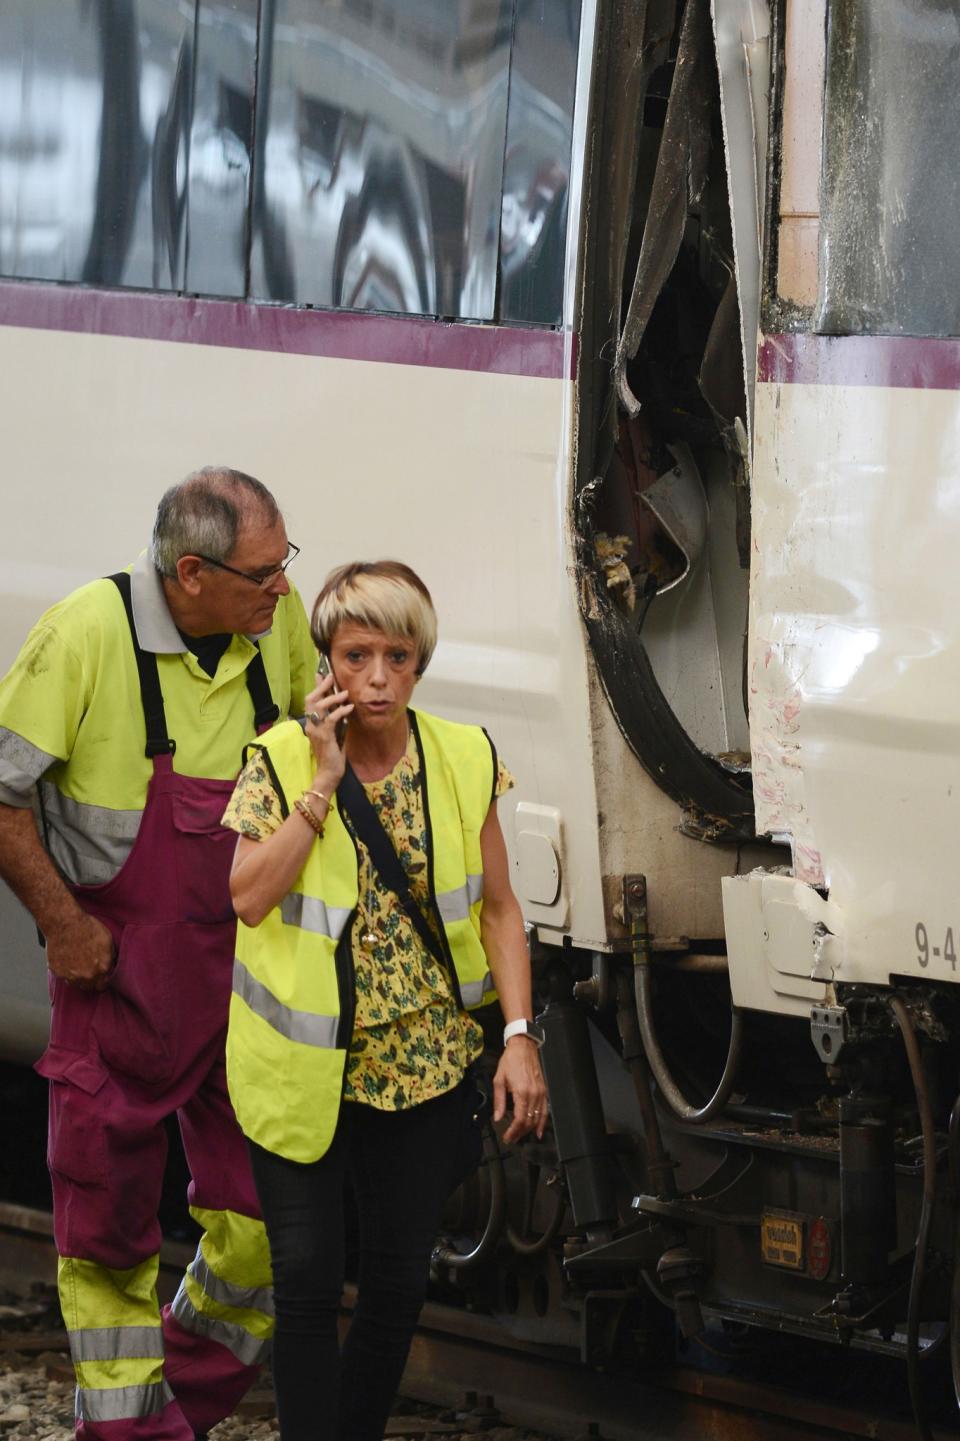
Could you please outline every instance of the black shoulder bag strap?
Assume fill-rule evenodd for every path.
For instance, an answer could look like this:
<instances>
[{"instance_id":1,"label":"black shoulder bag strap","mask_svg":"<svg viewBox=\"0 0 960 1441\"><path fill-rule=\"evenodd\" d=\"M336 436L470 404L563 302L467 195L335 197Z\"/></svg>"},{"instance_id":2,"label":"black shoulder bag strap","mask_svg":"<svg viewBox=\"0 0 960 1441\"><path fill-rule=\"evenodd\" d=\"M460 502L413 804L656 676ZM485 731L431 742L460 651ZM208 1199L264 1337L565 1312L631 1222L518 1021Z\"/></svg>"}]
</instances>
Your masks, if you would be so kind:
<instances>
[{"instance_id":1,"label":"black shoulder bag strap","mask_svg":"<svg viewBox=\"0 0 960 1441\"><path fill-rule=\"evenodd\" d=\"M348 817L358 838L363 842L383 883L396 894L427 950L445 969L449 969L449 961L437 936L429 925L419 905L411 892L402 866L391 841L385 831L369 798L348 761L345 772L336 792L341 809Z\"/></svg>"}]
</instances>

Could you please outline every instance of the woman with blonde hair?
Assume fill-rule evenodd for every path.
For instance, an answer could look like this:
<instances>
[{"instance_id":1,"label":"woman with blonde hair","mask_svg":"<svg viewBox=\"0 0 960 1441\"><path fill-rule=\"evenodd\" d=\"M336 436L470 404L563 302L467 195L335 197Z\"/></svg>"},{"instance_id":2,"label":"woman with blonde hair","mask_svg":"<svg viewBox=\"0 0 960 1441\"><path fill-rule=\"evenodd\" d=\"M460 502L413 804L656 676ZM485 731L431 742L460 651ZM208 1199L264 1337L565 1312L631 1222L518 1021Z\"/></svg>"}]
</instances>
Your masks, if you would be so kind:
<instances>
[{"instance_id":1,"label":"woman with blonde hair","mask_svg":"<svg viewBox=\"0 0 960 1441\"><path fill-rule=\"evenodd\" d=\"M482 1032L470 1013L497 995L507 1025L493 1085L495 1121L513 1109L505 1140L543 1133L547 1103L532 1018L529 961L520 909L513 895L495 800L512 783L485 731L411 709L409 703L436 643L436 618L428 589L409 566L385 561L347 565L330 573L313 608L312 634L328 669L309 698L305 729L291 721L266 734L244 768L223 822L240 833L230 885L240 921L227 1053L230 1094L249 1145L270 1245L275 1284L274 1374L282 1441L376 1441L383 1433L424 1296L431 1252L445 1199L479 1155L475 1085L467 1070L484 1046ZM344 1275L343 1181L355 1192L359 1221L358 1301L342 1354L335 1331Z\"/></svg>"}]
</instances>

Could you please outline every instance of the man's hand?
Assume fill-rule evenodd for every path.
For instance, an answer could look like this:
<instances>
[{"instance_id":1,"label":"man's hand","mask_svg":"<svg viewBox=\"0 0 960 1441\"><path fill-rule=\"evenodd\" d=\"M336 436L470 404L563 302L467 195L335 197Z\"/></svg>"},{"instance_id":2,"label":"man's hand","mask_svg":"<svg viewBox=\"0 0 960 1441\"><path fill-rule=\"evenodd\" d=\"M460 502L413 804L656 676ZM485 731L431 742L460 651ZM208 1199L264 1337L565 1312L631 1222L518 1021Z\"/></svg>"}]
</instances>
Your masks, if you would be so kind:
<instances>
[{"instance_id":1,"label":"man's hand","mask_svg":"<svg viewBox=\"0 0 960 1441\"><path fill-rule=\"evenodd\" d=\"M495 1123L505 1115L508 1094L512 1101L513 1117L502 1138L505 1143L510 1144L535 1131L539 1139L543 1137L548 1111L546 1089L539 1058L539 1049L533 1041L524 1036L513 1036L506 1044L493 1080L494 1107L493 1118Z\"/></svg>"},{"instance_id":2,"label":"man's hand","mask_svg":"<svg viewBox=\"0 0 960 1441\"><path fill-rule=\"evenodd\" d=\"M109 930L101 923L83 911L54 867L40 841L31 809L0 804L0 874L33 916L47 941L47 964L54 975L68 983L88 989L103 989L114 961L114 944Z\"/></svg>"},{"instance_id":3,"label":"man's hand","mask_svg":"<svg viewBox=\"0 0 960 1441\"><path fill-rule=\"evenodd\" d=\"M102 990L106 985L115 960L115 948L111 933L101 922L79 909L76 916L59 923L46 935L48 968L56 977L81 989Z\"/></svg>"}]
</instances>

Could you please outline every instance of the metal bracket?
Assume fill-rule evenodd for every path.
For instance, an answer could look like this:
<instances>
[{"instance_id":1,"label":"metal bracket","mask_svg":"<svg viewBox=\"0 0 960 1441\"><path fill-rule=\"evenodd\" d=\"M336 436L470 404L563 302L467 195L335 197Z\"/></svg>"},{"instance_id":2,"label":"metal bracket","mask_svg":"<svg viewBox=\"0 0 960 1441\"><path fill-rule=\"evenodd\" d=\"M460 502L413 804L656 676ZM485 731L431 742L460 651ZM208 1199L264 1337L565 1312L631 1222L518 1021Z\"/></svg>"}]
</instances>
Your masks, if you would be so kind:
<instances>
[{"instance_id":1,"label":"metal bracket","mask_svg":"<svg viewBox=\"0 0 960 1441\"><path fill-rule=\"evenodd\" d=\"M641 874L631 874L623 876L623 915L628 922L633 919L639 917L645 920L647 915L647 885L645 876Z\"/></svg>"},{"instance_id":2,"label":"metal bracket","mask_svg":"<svg viewBox=\"0 0 960 1441\"><path fill-rule=\"evenodd\" d=\"M827 1064L836 1064L845 1046L850 1038L850 1031L848 1014L846 1006L814 1006L811 1010L810 1022L811 1038L814 1046L822 1061Z\"/></svg>"}]
</instances>

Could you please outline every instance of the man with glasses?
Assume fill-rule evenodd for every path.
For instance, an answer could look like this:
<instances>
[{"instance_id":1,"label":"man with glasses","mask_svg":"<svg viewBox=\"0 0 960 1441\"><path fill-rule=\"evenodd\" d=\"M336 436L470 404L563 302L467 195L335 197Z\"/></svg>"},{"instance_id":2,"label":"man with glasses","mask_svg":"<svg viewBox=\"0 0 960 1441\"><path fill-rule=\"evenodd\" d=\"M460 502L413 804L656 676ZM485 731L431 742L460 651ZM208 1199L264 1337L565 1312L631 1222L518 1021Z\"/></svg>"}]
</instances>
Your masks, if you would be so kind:
<instances>
[{"instance_id":1,"label":"man with glasses","mask_svg":"<svg viewBox=\"0 0 960 1441\"><path fill-rule=\"evenodd\" d=\"M130 570L84 586L41 617L0 688L0 873L34 916L45 938L53 1002L51 1044L37 1068L51 1083L49 1148L62 1305L77 1376L77 1435L107 1441L191 1441L231 1411L256 1373L272 1331L269 1259L244 1145L226 1096L223 1050L234 955L234 922L227 885L234 840L219 824L248 743L277 719L300 713L315 682L316 655L301 602L285 576L295 554L273 496L255 478L213 466L190 476L160 500L151 549ZM204 1236L173 1303L160 1314L155 1292L160 1236L157 1219L166 1150L165 1120L176 1112L192 1177L188 1200Z\"/></svg>"}]
</instances>

